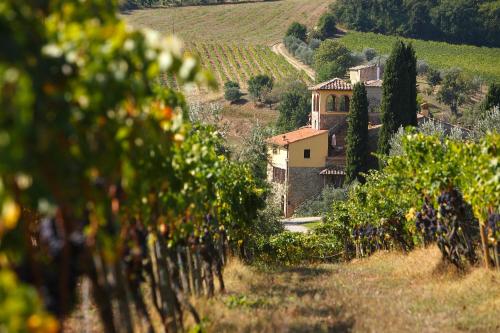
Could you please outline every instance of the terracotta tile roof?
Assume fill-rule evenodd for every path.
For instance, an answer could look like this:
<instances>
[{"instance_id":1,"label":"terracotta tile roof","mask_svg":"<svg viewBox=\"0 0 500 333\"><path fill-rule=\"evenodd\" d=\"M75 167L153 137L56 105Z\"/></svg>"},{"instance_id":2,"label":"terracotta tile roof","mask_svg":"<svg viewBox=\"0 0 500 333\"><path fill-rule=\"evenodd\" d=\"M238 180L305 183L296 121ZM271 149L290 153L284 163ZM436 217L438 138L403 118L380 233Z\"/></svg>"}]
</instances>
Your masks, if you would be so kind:
<instances>
[{"instance_id":1,"label":"terracotta tile roof","mask_svg":"<svg viewBox=\"0 0 500 333\"><path fill-rule=\"evenodd\" d=\"M328 130L317 130L310 127L306 127L294 131L278 135L270 138L265 141L268 143L283 146L302 140L309 138L326 133L328 133Z\"/></svg>"},{"instance_id":2,"label":"terracotta tile roof","mask_svg":"<svg viewBox=\"0 0 500 333\"><path fill-rule=\"evenodd\" d=\"M369 80L364 83L366 85L364 86L371 87L382 87L383 81L384 80Z\"/></svg>"},{"instance_id":3,"label":"terracotta tile roof","mask_svg":"<svg viewBox=\"0 0 500 333\"><path fill-rule=\"evenodd\" d=\"M321 90L334 90L347 91L351 91L353 86L349 83L343 80L338 78L335 78L329 81L325 82L324 82L309 88L309 90L314 90L312 91Z\"/></svg>"}]
</instances>

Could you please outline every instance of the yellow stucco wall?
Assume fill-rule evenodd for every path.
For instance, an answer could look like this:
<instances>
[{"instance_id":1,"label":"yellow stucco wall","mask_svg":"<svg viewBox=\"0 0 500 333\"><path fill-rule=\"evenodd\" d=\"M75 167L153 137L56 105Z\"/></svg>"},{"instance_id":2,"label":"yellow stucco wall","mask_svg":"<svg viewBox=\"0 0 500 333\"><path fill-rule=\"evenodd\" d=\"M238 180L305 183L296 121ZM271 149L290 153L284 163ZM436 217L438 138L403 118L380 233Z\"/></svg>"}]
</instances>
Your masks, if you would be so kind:
<instances>
[{"instance_id":1,"label":"yellow stucco wall","mask_svg":"<svg viewBox=\"0 0 500 333\"><path fill-rule=\"evenodd\" d=\"M319 135L301 140L288 145L288 150L284 147L268 145L268 151L269 161L272 166L284 169L287 169L287 157L288 159L288 167L321 167L325 166L326 158L328 154L328 131ZM310 149L310 159L304 159L304 149Z\"/></svg>"},{"instance_id":2,"label":"yellow stucco wall","mask_svg":"<svg viewBox=\"0 0 500 333\"><path fill-rule=\"evenodd\" d=\"M328 154L328 132L312 137L289 144L289 167L321 167L325 166L326 158ZM304 159L304 149L311 149L311 154L309 159Z\"/></svg>"},{"instance_id":3,"label":"yellow stucco wall","mask_svg":"<svg viewBox=\"0 0 500 333\"><path fill-rule=\"evenodd\" d=\"M339 103L340 99L338 99L342 96L348 96L350 99L352 95L352 91L348 91L328 90L322 90L317 92L320 96L320 103L319 107L320 113L334 114L337 113L344 114L347 112L327 112L326 110L327 98L331 95L335 95L337 98L337 111L339 108Z\"/></svg>"}]
</instances>

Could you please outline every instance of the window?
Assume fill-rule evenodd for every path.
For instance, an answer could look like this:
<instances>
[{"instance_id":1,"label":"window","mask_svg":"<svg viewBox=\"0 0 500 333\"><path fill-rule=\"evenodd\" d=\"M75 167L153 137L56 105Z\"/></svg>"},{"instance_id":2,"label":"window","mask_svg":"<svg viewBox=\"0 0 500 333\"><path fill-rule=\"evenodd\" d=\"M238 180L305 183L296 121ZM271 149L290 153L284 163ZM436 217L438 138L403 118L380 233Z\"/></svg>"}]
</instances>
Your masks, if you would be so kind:
<instances>
[{"instance_id":1,"label":"window","mask_svg":"<svg viewBox=\"0 0 500 333\"><path fill-rule=\"evenodd\" d=\"M329 95L327 99L327 103L326 107L327 107L326 111L329 112L335 112L336 110L336 97L333 95Z\"/></svg>"},{"instance_id":2,"label":"window","mask_svg":"<svg viewBox=\"0 0 500 333\"><path fill-rule=\"evenodd\" d=\"M273 176L272 181L278 183L283 184L285 181L286 170L280 168L274 167L273 168Z\"/></svg>"},{"instance_id":3,"label":"window","mask_svg":"<svg viewBox=\"0 0 500 333\"><path fill-rule=\"evenodd\" d=\"M304 152L304 159L309 159L310 157L311 152L310 149L305 149Z\"/></svg>"},{"instance_id":4,"label":"window","mask_svg":"<svg viewBox=\"0 0 500 333\"><path fill-rule=\"evenodd\" d=\"M272 153L273 151L273 155L279 154L278 153L278 149L277 148L273 148Z\"/></svg>"},{"instance_id":5,"label":"window","mask_svg":"<svg viewBox=\"0 0 500 333\"><path fill-rule=\"evenodd\" d=\"M340 111L343 112L349 112L349 106L350 100L348 96L343 96L340 100Z\"/></svg>"}]
</instances>

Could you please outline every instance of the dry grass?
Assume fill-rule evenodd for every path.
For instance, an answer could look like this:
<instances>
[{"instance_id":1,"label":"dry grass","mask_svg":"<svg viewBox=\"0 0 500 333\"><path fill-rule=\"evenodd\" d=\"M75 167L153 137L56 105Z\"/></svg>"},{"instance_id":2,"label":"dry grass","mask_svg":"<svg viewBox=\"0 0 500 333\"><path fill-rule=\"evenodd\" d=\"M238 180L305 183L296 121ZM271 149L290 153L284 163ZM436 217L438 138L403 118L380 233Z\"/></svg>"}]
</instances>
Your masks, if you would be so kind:
<instances>
[{"instance_id":1,"label":"dry grass","mask_svg":"<svg viewBox=\"0 0 500 333\"><path fill-rule=\"evenodd\" d=\"M225 106L223 114L223 122L227 124L228 131L227 136L227 141L234 149L239 150L241 149L244 138L250 134L255 125L264 126L274 124L278 117L278 113L276 110L272 110L267 107L256 107L253 102L248 102L238 105L230 105L226 102L223 102Z\"/></svg>"},{"instance_id":2,"label":"dry grass","mask_svg":"<svg viewBox=\"0 0 500 333\"><path fill-rule=\"evenodd\" d=\"M325 11L331 0L281 0L275 1L220 5L214 6L198 6L135 10L124 14L125 19L135 26L152 28L164 33L170 34L173 30L178 36L187 41L234 42L256 44L270 44L281 41L286 30L291 22L296 21L312 26L316 23L320 15Z\"/></svg>"},{"instance_id":3,"label":"dry grass","mask_svg":"<svg viewBox=\"0 0 500 333\"><path fill-rule=\"evenodd\" d=\"M442 265L439 252L434 248L414 251L408 255L393 253L379 253L369 258L348 263L281 268L261 268L245 265L234 258L225 269L226 294L218 294L214 299L192 299L203 318L203 325L207 332L413 332L500 332L500 274L479 268L466 273L459 273L451 267ZM91 307L86 317L90 319L85 323L81 305L64 325L64 332L82 332L85 326L87 332L103 332L95 308ZM149 303L154 322L155 332L161 332L158 316ZM141 332L141 325L135 321L136 332Z\"/></svg>"},{"instance_id":4,"label":"dry grass","mask_svg":"<svg viewBox=\"0 0 500 333\"><path fill-rule=\"evenodd\" d=\"M440 254L434 249L415 251L408 256L392 253L380 253L368 259L344 264L311 266L265 271L243 265L237 261L232 261L225 271L227 294L219 296L214 299L198 301L198 305L206 319L205 323L209 332L345 332L349 331L394 332L414 331L431 332L453 332L460 331L491 332L500 330L500 275L480 269L476 269L464 275L458 273L451 268L440 265Z\"/></svg>"}]
</instances>

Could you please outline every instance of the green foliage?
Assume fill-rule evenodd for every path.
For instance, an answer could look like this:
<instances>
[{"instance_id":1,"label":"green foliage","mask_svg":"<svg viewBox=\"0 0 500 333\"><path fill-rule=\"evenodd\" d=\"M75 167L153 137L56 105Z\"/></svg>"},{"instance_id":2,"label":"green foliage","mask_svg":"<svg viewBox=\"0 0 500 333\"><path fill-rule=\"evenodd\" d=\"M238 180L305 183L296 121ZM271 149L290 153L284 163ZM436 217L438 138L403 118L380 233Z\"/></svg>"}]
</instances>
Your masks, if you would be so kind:
<instances>
[{"instance_id":1,"label":"green foliage","mask_svg":"<svg viewBox=\"0 0 500 333\"><path fill-rule=\"evenodd\" d=\"M232 103L238 101L242 96L242 94L239 88L233 87L229 88L226 88L224 94L224 98L228 101Z\"/></svg>"},{"instance_id":2,"label":"green foliage","mask_svg":"<svg viewBox=\"0 0 500 333\"><path fill-rule=\"evenodd\" d=\"M324 40L315 52L313 65L317 73L317 81L323 81L331 79L335 77L343 77L348 69L352 64L352 60L350 52L343 44L333 40Z\"/></svg>"},{"instance_id":3,"label":"green foliage","mask_svg":"<svg viewBox=\"0 0 500 333\"><path fill-rule=\"evenodd\" d=\"M472 1L464 0L445 0L439 1L425 0L393 1L385 0L374 2L359 0L340 0L332 4L332 10L339 22L344 23L348 28L360 31L369 31L394 35L400 35L428 40L440 40L460 44L467 44L491 46L500 46L500 29L497 23L500 16L500 5L497 0Z\"/></svg>"},{"instance_id":4,"label":"green foliage","mask_svg":"<svg viewBox=\"0 0 500 333\"><path fill-rule=\"evenodd\" d=\"M472 135L476 138L480 138L484 137L487 133L500 133L500 108L495 108L491 110L486 110L482 113L475 116L474 121L472 125Z\"/></svg>"},{"instance_id":5,"label":"green foliage","mask_svg":"<svg viewBox=\"0 0 500 333\"><path fill-rule=\"evenodd\" d=\"M320 18L314 32L314 37L315 37L322 40L333 37L337 31L336 26L336 21L334 15L328 12L325 12Z\"/></svg>"},{"instance_id":6,"label":"green foliage","mask_svg":"<svg viewBox=\"0 0 500 333\"><path fill-rule=\"evenodd\" d=\"M439 70L432 68L427 72L426 77L427 83L432 87L434 87L438 85L442 82L441 73Z\"/></svg>"},{"instance_id":7,"label":"green foliage","mask_svg":"<svg viewBox=\"0 0 500 333\"><path fill-rule=\"evenodd\" d=\"M438 100L443 103L449 106L452 114L457 115L459 106L463 105L465 103L470 100L471 96L472 88L470 82L463 75L461 70L457 69L453 69L448 71L444 75L443 80L437 95Z\"/></svg>"},{"instance_id":8,"label":"green foliage","mask_svg":"<svg viewBox=\"0 0 500 333\"><path fill-rule=\"evenodd\" d=\"M59 324L55 319L44 311L38 295L36 289L19 281L14 272L5 268L0 268L0 307L2 310L0 313L0 327L6 332L40 332L55 333L59 331Z\"/></svg>"},{"instance_id":9,"label":"green foliage","mask_svg":"<svg viewBox=\"0 0 500 333\"><path fill-rule=\"evenodd\" d=\"M348 182L356 180L360 181L362 178L361 173L365 173L368 169L369 146L368 137L368 102L366 89L363 83L357 83L353 88L353 94L350 103L348 122L348 127L346 140L347 144L347 149L346 153L347 157L346 176Z\"/></svg>"},{"instance_id":10,"label":"green foliage","mask_svg":"<svg viewBox=\"0 0 500 333\"><path fill-rule=\"evenodd\" d=\"M488 92L485 98L484 102L484 106L486 109L490 109L494 107L500 108L500 83L491 83L489 86Z\"/></svg>"},{"instance_id":11,"label":"green foliage","mask_svg":"<svg viewBox=\"0 0 500 333\"><path fill-rule=\"evenodd\" d=\"M256 123L250 132L243 136L243 141L242 148L237 158L237 160L249 165L255 178L264 181L267 179L267 170L268 156L266 139L274 135L277 130L273 127L265 127Z\"/></svg>"},{"instance_id":12,"label":"green foliage","mask_svg":"<svg viewBox=\"0 0 500 333\"><path fill-rule=\"evenodd\" d=\"M395 44L392 52L385 66L384 77L382 103L381 101L382 123L382 127L379 139L378 149L381 154L388 154L390 147L390 139L400 126L416 125L417 104L416 81L416 57L412 46L399 41Z\"/></svg>"},{"instance_id":13,"label":"green foliage","mask_svg":"<svg viewBox=\"0 0 500 333\"><path fill-rule=\"evenodd\" d=\"M280 131L285 132L294 130L308 123L311 106L310 95L309 97L306 89L302 91L291 91L283 93L282 99L278 107L279 115L276 126Z\"/></svg>"},{"instance_id":14,"label":"green foliage","mask_svg":"<svg viewBox=\"0 0 500 333\"><path fill-rule=\"evenodd\" d=\"M302 204L296 209L294 214L298 216L304 216L308 217L313 216L326 216L329 212L331 210L331 206L333 202L346 200L347 194L347 189L341 188L336 188L332 186L326 186L318 196L313 198L306 201Z\"/></svg>"},{"instance_id":15,"label":"green foliage","mask_svg":"<svg viewBox=\"0 0 500 333\"><path fill-rule=\"evenodd\" d=\"M402 40L407 43L411 43L414 47L418 58L424 60L433 68L440 69L461 68L468 77L480 76L489 81L497 81L500 77L500 68L497 64L497 60L500 56L500 48L490 48L465 45L458 45L425 40L403 38L392 36L387 36L380 34L349 31L339 40L352 51L361 51L367 47L373 48L380 54L389 54L394 44L398 40Z\"/></svg>"},{"instance_id":16,"label":"green foliage","mask_svg":"<svg viewBox=\"0 0 500 333\"><path fill-rule=\"evenodd\" d=\"M284 44L288 51L293 55L304 63L308 65L312 65L313 59L314 51L312 47L301 40L293 36L286 36L284 39Z\"/></svg>"},{"instance_id":17,"label":"green foliage","mask_svg":"<svg viewBox=\"0 0 500 333\"><path fill-rule=\"evenodd\" d=\"M275 236L271 237L267 245L268 249L269 257L265 258L267 263L274 263L282 265L291 265L308 262L336 261L341 257L334 255L342 252L342 245L337 238L329 234L307 234L285 231Z\"/></svg>"},{"instance_id":18,"label":"green foliage","mask_svg":"<svg viewBox=\"0 0 500 333\"><path fill-rule=\"evenodd\" d=\"M167 273L185 268L182 255L211 267L203 276L207 296L213 294L213 274L217 274L222 287L222 261L229 240L234 249L246 239L259 209L263 208L265 189L262 182L255 178L249 165L230 161L223 148L224 144L218 132L211 126L186 119L189 114L183 95L169 88L156 85L161 74L173 76L182 84L214 85L210 75L202 71L196 59L182 53L182 43L172 38L162 39L157 32L133 30L118 19L114 2L96 1L51 3L9 1L2 3L0 14L0 33L7 50L0 55L0 109L0 151L2 158L0 165L0 304L8 303L0 318L0 326L22 331L34 324L32 331L40 331L46 321L55 328L46 331L57 332L57 323L42 311L36 294L32 289L12 278L12 270L21 271L23 283L34 283L45 291L41 295L47 310L63 319L71 312L77 293L76 283L83 274L91 281L95 304L106 332L132 331L131 307L144 322L150 321L141 306L144 297L140 287L145 280L164 306L158 311L166 330L173 331L182 326L182 310L189 309L197 322L196 312L176 291L182 283L179 276L164 279ZM144 265L145 261L156 268L154 273ZM189 276L201 283L202 276ZM194 255L203 248L203 257Z\"/></svg>"},{"instance_id":19,"label":"green foliage","mask_svg":"<svg viewBox=\"0 0 500 333\"><path fill-rule=\"evenodd\" d=\"M300 40L305 41L307 37L307 27L304 25L298 22L294 22L292 23L291 23L286 32L285 37L292 36Z\"/></svg>"},{"instance_id":20,"label":"green foliage","mask_svg":"<svg viewBox=\"0 0 500 333\"><path fill-rule=\"evenodd\" d=\"M422 243L419 231L413 223L420 218L415 209L425 202L428 207L439 205L439 213L436 213L438 223L433 231L438 237L438 243L445 257L462 268L464 258L474 261L473 249L478 243L475 219L479 220L481 227L485 228L486 220L500 210L499 181L498 144L500 137L496 134L490 134L476 142L451 139L436 135L427 136L421 133L407 132L402 141L403 153L389 158L386 166L383 170L370 172L364 184L351 187L346 201L336 202L324 225L320 230L326 234L331 227L331 232L339 237L349 234L350 241L344 247L360 257L379 249L395 248L410 249L414 246ZM492 237L483 243L484 256L489 262L498 257L498 235L491 233ZM470 203L474 216L467 215ZM495 224L490 222L488 230L493 230ZM463 193L464 203L460 198Z\"/></svg>"},{"instance_id":21,"label":"green foliage","mask_svg":"<svg viewBox=\"0 0 500 333\"><path fill-rule=\"evenodd\" d=\"M238 82L232 81L226 81L224 84L224 90L230 89L231 88L235 88L240 89L240 86Z\"/></svg>"},{"instance_id":22,"label":"green foliage","mask_svg":"<svg viewBox=\"0 0 500 333\"><path fill-rule=\"evenodd\" d=\"M261 102L264 94L271 91L274 83L272 78L267 75L256 75L258 76L251 77L248 82L248 90L251 97Z\"/></svg>"}]
</instances>

